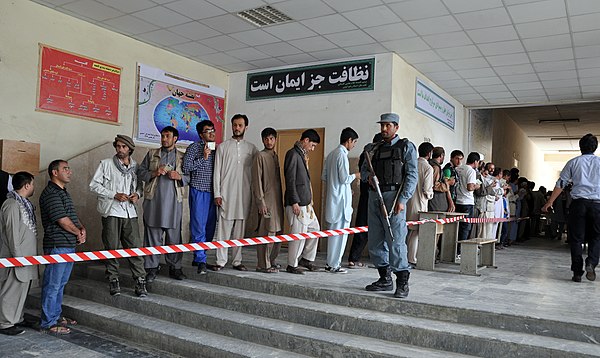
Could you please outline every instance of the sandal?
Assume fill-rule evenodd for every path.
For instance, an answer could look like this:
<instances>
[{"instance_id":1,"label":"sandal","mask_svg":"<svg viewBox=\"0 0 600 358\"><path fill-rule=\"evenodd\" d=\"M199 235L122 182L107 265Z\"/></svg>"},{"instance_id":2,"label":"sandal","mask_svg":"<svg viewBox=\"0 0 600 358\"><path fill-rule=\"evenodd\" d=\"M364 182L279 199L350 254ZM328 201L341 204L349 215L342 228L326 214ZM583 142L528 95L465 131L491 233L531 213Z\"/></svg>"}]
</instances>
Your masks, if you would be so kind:
<instances>
[{"instance_id":1,"label":"sandal","mask_svg":"<svg viewBox=\"0 0 600 358\"><path fill-rule=\"evenodd\" d=\"M348 263L348 267L352 269L361 268L365 267L365 265L361 262L355 262L349 261Z\"/></svg>"},{"instance_id":2,"label":"sandal","mask_svg":"<svg viewBox=\"0 0 600 358\"><path fill-rule=\"evenodd\" d=\"M276 273L280 271L276 268L274 267L270 267L268 268L256 268L257 273L258 272L265 273Z\"/></svg>"},{"instance_id":3,"label":"sandal","mask_svg":"<svg viewBox=\"0 0 600 358\"><path fill-rule=\"evenodd\" d=\"M248 271L246 267L242 264L235 266L233 266L233 269L240 271Z\"/></svg>"},{"instance_id":4,"label":"sandal","mask_svg":"<svg viewBox=\"0 0 600 358\"><path fill-rule=\"evenodd\" d=\"M50 327L46 329L41 329L41 332L44 333L56 335L66 335L71 333L71 330L67 327L62 326L57 324Z\"/></svg>"},{"instance_id":5,"label":"sandal","mask_svg":"<svg viewBox=\"0 0 600 358\"><path fill-rule=\"evenodd\" d=\"M216 264L214 265L207 265L208 268L213 271L219 271L223 269L225 267Z\"/></svg>"},{"instance_id":6,"label":"sandal","mask_svg":"<svg viewBox=\"0 0 600 358\"><path fill-rule=\"evenodd\" d=\"M73 319L68 318L63 316L64 317L59 318L57 325L64 327L77 325L77 321Z\"/></svg>"}]
</instances>

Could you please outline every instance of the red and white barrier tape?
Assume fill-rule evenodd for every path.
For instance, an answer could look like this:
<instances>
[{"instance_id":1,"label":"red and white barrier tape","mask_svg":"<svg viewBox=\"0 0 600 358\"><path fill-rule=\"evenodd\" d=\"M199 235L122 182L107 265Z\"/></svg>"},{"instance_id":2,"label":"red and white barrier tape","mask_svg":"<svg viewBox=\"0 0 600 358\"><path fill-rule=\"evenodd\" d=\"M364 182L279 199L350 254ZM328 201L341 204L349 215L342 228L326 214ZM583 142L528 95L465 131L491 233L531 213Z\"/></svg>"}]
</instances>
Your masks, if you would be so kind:
<instances>
[{"instance_id":1,"label":"red and white barrier tape","mask_svg":"<svg viewBox=\"0 0 600 358\"><path fill-rule=\"evenodd\" d=\"M113 259L174 253L180 253L223 248L250 246L270 243L285 242L315 238L320 238L348 234L352 234L368 232L368 226L331 230L318 231L307 233L290 234L249 238L221 241L216 241L201 243L194 243L125 249L78 252L67 254L40 255L8 258L0 258L0 268L5 268L73 262L93 261L107 259ZM407 226L418 225L429 223L445 224L462 220L490 220L481 218L464 218L464 215L441 219L426 219L407 222ZM515 221L515 219L492 219L492 220ZM479 223L481 221L470 221Z\"/></svg>"},{"instance_id":2,"label":"red and white barrier tape","mask_svg":"<svg viewBox=\"0 0 600 358\"><path fill-rule=\"evenodd\" d=\"M530 217L526 217L522 218L464 218L463 221L469 223L495 223L508 222L517 221L528 220L529 218Z\"/></svg>"}]
</instances>

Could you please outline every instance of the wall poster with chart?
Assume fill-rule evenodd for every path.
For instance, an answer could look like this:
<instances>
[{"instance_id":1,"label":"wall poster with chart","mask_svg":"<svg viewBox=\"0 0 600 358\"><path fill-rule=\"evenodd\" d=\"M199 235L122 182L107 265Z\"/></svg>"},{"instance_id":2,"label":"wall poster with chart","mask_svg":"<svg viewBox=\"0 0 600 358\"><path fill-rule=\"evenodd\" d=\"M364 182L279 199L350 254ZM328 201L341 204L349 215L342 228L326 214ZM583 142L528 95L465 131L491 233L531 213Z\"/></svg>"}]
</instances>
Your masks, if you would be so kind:
<instances>
[{"instance_id":1,"label":"wall poster with chart","mask_svg":"<svg viewBox=\"0 0 600 358\"><path fill-rule=\"evenodd\" d=\"M225 109L225 90L215 86L209 85L142 64L138 64L138 77L136 131L135 136L138 141L155 144L160 144L160 131L167 126L175 127L179 133L178 143L187 145L199 140L196 130L196 123L207 119L213 122L216 132L216 143L222 142L223 136Z\"/></svg>"}]
</instances>

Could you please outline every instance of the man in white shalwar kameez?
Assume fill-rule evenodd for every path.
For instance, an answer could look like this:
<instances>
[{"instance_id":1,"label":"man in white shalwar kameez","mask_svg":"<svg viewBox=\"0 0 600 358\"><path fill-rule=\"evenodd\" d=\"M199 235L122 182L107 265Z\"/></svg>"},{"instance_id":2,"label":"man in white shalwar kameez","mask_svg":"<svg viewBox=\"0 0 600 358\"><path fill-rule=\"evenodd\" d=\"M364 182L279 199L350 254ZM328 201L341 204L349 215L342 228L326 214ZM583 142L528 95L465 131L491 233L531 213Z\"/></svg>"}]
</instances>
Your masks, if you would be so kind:
<instances>
[{"instance_id":1,"label":"man in white shalwar kameez","mask_svg":"<svg viewBox=\"0 0 600 358\"><path fill-rule=\"evenodd\" d=\"M348 127L343 130L340 136L340 145L337 147L327 156L323 170L322 179L325 183L327 189L325 211L325 225L326 229L338 229L347 228L350 223L353 211L352 204L352 193L350 185L356 178L360 179L360 173L350 174L349 167L348 152L354 148L358 139L358 135L352 128ZM341 260L345 249L347 238L347 234L343 235L333 236L328 239L327 258L327 263L326 270L333 273L343 273L348 272L341 267Z\"/></svg>"},{"instance_id":2,"label":"man in white shalwar kameez","mask_svg":"<svg viewBox=\"0 0 600 358\"><path fill-rule=\"evenodd\" d=\"M233 135L231 139L224 142L217 148L214 165L213 184L215 203L218 208L217 241L244 238L246 220L251 212L251 197L252 193L250 189L253 158L258 151L253 144L243 139L248 122L247 116L240 114L236 114L231 119ZM210 267L216 271L221 270L228 261L228 248L216 249L216 265ZM242 271L248 271L242 263L242 256L241 247L233 247L232 252L232 262L233 268Z\"/></svg>"}]
</instances>

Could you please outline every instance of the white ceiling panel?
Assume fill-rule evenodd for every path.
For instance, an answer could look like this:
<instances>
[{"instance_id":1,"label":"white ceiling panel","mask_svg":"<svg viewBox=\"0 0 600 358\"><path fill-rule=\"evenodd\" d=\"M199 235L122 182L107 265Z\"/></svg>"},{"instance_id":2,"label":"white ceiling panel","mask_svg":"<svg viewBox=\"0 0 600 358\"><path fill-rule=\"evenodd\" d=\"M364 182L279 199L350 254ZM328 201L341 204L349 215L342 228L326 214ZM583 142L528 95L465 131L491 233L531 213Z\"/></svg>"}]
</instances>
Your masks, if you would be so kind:
<instances>
[{"instance_id":1,"label":"white ceiling panel","mask_svg":"<svg viewBox=\"0 0 600 358\"><path fill-rule=\"evenodd\" d=\"M433 72L449 71L453 69L445 62L441 61L437 61L435 62L421 63L414 66L421 71L426 73Z\"/></svg>"},{"instance_id":2,"label":"white ceiling panel","mask_svg":"<svg viewBox=\"0 0 600 358\"><path fill-rule=\"evenodd\" d=\"M547 1L542 1L511 6L508 6L508 10L512 18L515 23L520 23L551 19L562 18L566 17L566 12L564 0L545 0Z\"/></svg>"},{"instance_id":3,"label":"white ceiling panel","mask_svg":"<svg viewBox=\"0 0 600 358\"><path fill-rule=\"evenodd\" d=\"M119 32L125 33L126 34L135 35L156 30L158 29L158 27L147 22L129 15L123 16L107 20L103 22L104 25Z\"/></svg>"},{"instance_id":4,"label":"white ceiling panel","mask_svg":"<svg viewBox=\"0 0 600 358\"><path fill-rule=\"evenodd\" d=\"M249 48L244 48L225 52L227 55L235 57L245 62L250 61L264 59L269 58L270 56L255 49L255 48L247 47Z\"/></svg>"},{"instance_id":5,"label":"white ceiling panel","mask_svg":"<svg viewBox=\"0 0 600 358\"><path fill-rule=\"evenodd\" d=\"M324 35L328 40L342 48L353 46L363 45L376 42L372 37L371 37L361 30L354 30L350 31L338 33L328 35Z\"/></svg>"},{"instance_id":6,"label":"white ceiling panel","mask_svg":"<svg viewBox=\"0 0 600 358\"><path fill-rule=\"evenodd\" d=\"M487 56L487 59L492 66L514 65L525 64L529 63L530 61L526 53L517 53L515 54L497 55L491 56Z\"/></svg>"},{"instance_id":7,"label":"white ceiling panel","mask_svg":"<svg viewBox=\"0 0 600 358\"><path fill-rule=\"evenodd\" d=\"M218 52L217 51L209 47L199 43L195 42L189 42L172 46L173 49L187 55L194 57L205 55Z\"/></svg>"},{"instance_id":8,"label":"white ceiling panel","mask_svg":"<svg viewBox=\"0 0 600 358\"><path fill-rule=\"evenodd\" d=\"M572 47L571 34L566 34L549 36L533 38L525 39L521 40L528 51L535 51L557 49L569 47Z\"/></svg>"},{"instance_id":9,"label":"white ceiling panel","mask_svg":"<svg viewBox=\"0 0 600 358\"><path fill-rule=\"evenodd\" d=\"M236 0L208 0L208 1L224 10L228 12L237 12L258 7L264 6L266 2L259 0L246 0L242 1ZM192 1L198 1L194 0Z\"/></svg>"},{"instance_id":10,"label":"white ceiling panel","mask_svg":"<svg viewBox=\"0 0 600 358\"><path fill-rule=\"evenodd\" d=\"M72 12L97 21L101 21L112 18L118 17L124 15L124 13L113 8L102 4L96 1L90 0L81 0L63 5L63 8Z\"/></svg>"},{"instance_id":11,"label":"white ceiling panel","mask_svg":"<svg viewBox=\"0 0 600 358\"><path fill-rule=\"evenodd\" d=\"M504 82L504 83L508 84L528 82L536 83L539 79L538 74L534 73L526 73L528 74L506 75L502 75L500 76Z\"/></svg>"},{"instance_id":12,"label":"white ceiling panel","mask_svg":"<svg viewBox=\"0 0 600 358\"><path fill-rule=\"evenodd\" d=\"M166 7L177 12L193 19L200 19L209 18L214 16L223 15L227 13L226 11L207 2L203 0L179 0L171 3L165 4L165 8ZM120 0L123 2L128 2L126 1Z\"/></svg>"},{"instance_id":13,"label":"white ceiling panel","mask_svg":"<svg viewBox=\"0 0 600 358\"><path fill-rule=\"evenodd\" d=\"M410 21L408 23L420 36L450 32L462 30L460 26L452 16L440 16L442 17L429 18L420 20Z\"/></svg>"},{"instance_id":14,"label":"white ceiling panel","mask_svg":"<svg viewBox=\"0 0 600 358\"><path fill-rule=\"evenodd\" d=\"M309 53L311 54L311 55L319 60L330 60L343 58L347 58L351 55L349 53L341 49L332 49L330 50L326 50L314 52Z\"/></svg>"},{"instance_id":15,"label":"white ceiling panel","mask_svg":"<svg viewBox=\"0 0 600 358\"><path fill-rule=\"evenodd\" d=\"M471 39L467 35L464 31L453 32L424 36L423 35L423 40L432 47L437 48L442 48L458 46L465 45L469 45L473 43Z\"/></svg>"},{"instance_id":16,"label":"white ceiling panel","mask_svg":"<svg viewBox=\"0 0 600 358\"><path fill-rule=\"evenodd\" d=\"M438 49L436 53L445 60L449 60L469 58L480 57L481 54L478 48L474 45L469 45L465 46L458 46L446 48Z\"/></svg>"},{"instance_id":17,"label":"white ceiling panel","mask_svg":"<svg viewBox=\"0 0 600 358\"><path fill-rule=\"evenodd\" d=\"M199 40L217 36L221 35L221 33L197 21L193 21L191 22L175 26L169 28L169 31L180 35L193 40Z\"/></svg>"},{"instance_id":18,"label":"white ceiling panel","mask_svg":"<svg viewBox=\"0 0 600 358\"><path fill-rule=\"evenodd\" d=\"M219 52L221 53L210 54L197 57L213 65L228 65L241 62L240 61L240 60L232 56L228 55L225 53Z\"/></svg>"},{"instance_id":19,"label":"white ceiling panel","mask_svg":"<svg viewBox=\"0 0 600 358\"><path fill-rule=\"evenodd\" d=\"M600 77L600 67L594 67L596 68L580 69L578 71L580 79L581 77L582 85L589 85L591 84L587 81L582 81L586 78L593 77Z\"/></svg>"},{"instance_id":20,"label":"white ceiling panel","mask_svg":"<svg viewBox=\"0 0 600 358\"><path fill-rule=\"evenodd\" d=\"M399 17L386 6L377 6L369 8L357 10L343 13L342 15L359 27L364 28L400 22Z\"/></svg>"},{"instance_id":21,"label":"white ceiling panel","mask_svg":"<svg viewBox=\"0 0 600 358\"><path fill-rule=\"evenodd\" d=\"M410 0L387 5L399 16L405 21L428 18L450 14L440 0Z\"/></svg>"},{"instance_id":22,"label":"white ceiling panel","mask_svg":"<svg viewBox=\"0 0 600 358\"><path fill-rule=\"evenodd\" d=\"M577 78L572 78L574 79L554 80L542 81L543 86L547 89L569 87L577 87L579 86L579 82Z\"/></svg>"},{"instance_id":23,"label":"white ceiling panel","mask_svg":"<svg viewBox=\"0 0 600 358\"><path fill-rule=\"evenodd\" d=\"M246 47L245 44L230 37L225 35L214 37L207 39L199 40L200 43L220 51L225 51L242 48Z\"/></svg>"},{"instance_id":24,"label":"white ceiling panel","mask_svg":"<svg viewBox=\"0 0 600 358\"><path fill-rule=\"evenodd\" d=\"M378 54L390 52L385 47L378 43L372 43L370 44L355 46L347 47L343 48L353 56L358 56Z\"/></svg>"},{"instance_id":25,"label":"white ceiling panel","mask_svg":"<svg viewBox=\"0 0 600 358\"><path fill-rule=\"evenodd\" d=\"M497 85L488 85L474 86L474 89L481 93L505 92L509 90L508 89L505 85L499 84L495 84Z\"/></svg>"},{"instance_id":26,"label":"white ceiling panel","mask_svg":"<svg viewBox=\"0 0 600 358\"><path fill-rule=\"evenodd\" d=\"M322 0L329 6L339 12L343 12L365 8L379 5L383 4L381 0L363 0L359 1L337 0Z\"/></svg>"},{"instance_id":27,"label":"white ceiling panel","mask_svg":"<svg viewBox=\"0 0 600 358\"><path fill-rule=\"evenodd\" d=\"M591 58L576 59L577 66L577 68L582 69L593 68L600 67L600 60L599 58L591 57Z\"/></svg>"},{"instance_id":28,"label":"white ceiling panel","mask_svg":"<svg viewBox=\"0 0 600 358\"><path fill-rule=\"evenodd\" d=\"M467 33L475 43L488 43L511 40L518 40L519 36L515 30L514 26L497 26L499 27L483 28L485 29L468 30Z\"/></svg>"},{"instance_id":29,"label":"white ceiling panel","mask_svg":"<svg viewBox=\"0 0 600 358\"><path fill-rule=\"evenodd\" d=\"M400 54L404 59L410 63L416 63L414 64L429 62L442 60L434 51L430 50L426 50L424 51L419 51Z\"/></svg>"},{"instance_id":30,"label":"white ceiling panel","mask_svg":"<svg viewBox=\"0 0 600 358\"><path fill-rule=\"evenodd\" d=\"M577 58L579 58L600 57L600 45L596 45L592 46L575 47L575 54Z\"/></svg>"},{"instance_id":31,"label":"white ceiling panel","mask_svg":"<svg viewBox=\"0 0 600 358\"><path fill-rule=\"evenodd\" d=\"M188 41L188 40L176 34L164 29L154 31L150 32L139 35L140 38L144 39L149 42L164 46L169 46L183 43Z\"/></svg>"},{"instance_id":32,"label":"white ceiling panel","mask_svg":"<svg viewBox=\"0 0 600 358\"><path fill-rule=\"evenodd\" d=\"M484 57L479 57L477 58L463 59L455 60L451 60L447 61L448 65L452 67L453 69L457 70L472 69L481 68L485 68L489 67L489 64Z\"/></svg>"},{"instance_id":33,"label":"white ceiling panel","mask_svg":"<svg viewBox=\"0 0 600 358\"><path fill-rule=\"evenodd\" d=\"M569 33L569 26L568 22L566 18L558 18L560 19L555 19L540 21L518 24L515 25L517 31L522 38L528 38L548 36L552 35L565 34Z\"/></svg>"},{"instance_id":34,"label":"white ceiling panel","mask_svg":"<svg viewBox=\"0 0 600 358\"><path fill-rule=\"evenodd\" d=\"M538 73L550 71L573 70L576 68L575 61L571 60L567 60L563 61L554 61L550 62L534 63L533 65L535 69Z\"/></svg>"},{"instance_id":35,"label":"white ceiling panel","mask_svg":"<svg viewBox=\"0 0 600 358\"><path fill-rule=\"evenodd\" d=\"M306 52L310 52L331 49L336 48L336 45L331 42L323 37L319 36L314 37L306 38L289 41L290 44Z\"/></svg>"},{"instance_id":36,"label":"white ceiling panel","mask_svg":"<svg viewBox=\"0 0 600 358\"><path fill-rule=\"evenodd\" d=\"M418 36L406 23L398 22L400 23L391 24L367 28L363 30L376 40L382 42L413 37Z\"/></svg>"},{"instance_id":37,"label":"white ceiling panel","mask_svg":"<svg viewBox=\"0 0 600 358\"><path fill-rule=\"evenodd\" d=\"M493 70L493 69L488 67L488 68L471 69L467 70L462 70L456 71L461 77L466 79L475 78L479 78L492 77L496 75L496 74Z\"/></svg>"},{"instance_id":38,"label":"white ceiling panel","mask_svg":"<svg viewBox=\"0 0 600 358\"><path fill-rule=\"evenodd\" d=\"M380 43L389 50L399 53L412 52L426 50L431 50L430 46L425 43L421 38L417 37L412 37L414 38L409 38L405 39L382 42Z\"/></svg>"},{"instance_id":39,"label":"white ceiling panel","mask_svg":"<svg viewBox=\"0 0 600 358\"><path fill-rule=\"evenodd\" d=\"M464 29L468 30L501 26L511 24L511 20L505 8L497 8L457 14L455 16Z\"/></svg>"},{"instance_id":40,"label":"white ceiling panel","mask_svg":"<svg viewBox=\"0 0 600 358\"><path fill-rule=\"evenodd\" d=\"M543 92L543 87L541 83L539 82L523 82L521 83L510 83L506 85L511 91L526 90L542 89L541 92Z\"/></svg>"},{"instance_id":41,"label":"white ceiling panel","mask_svg":"<svg viewBox=\"0 0 600 358\"><path fill-rule=\"evenodd\" d=\"M353 30L358 28L342 16L338 14L333 14L335 15L330 15L306 20L302 21L303 24L314 31L320 34L329 34L339 32Z\"/></svg>"},{"instance_id":42,"label":"white ceiling panel","mask_svg":"<svg viewBox=\"0 0 600 358\"><path fill-rule=\"evenodd\" d=\"M328 15L336 13L335 11L325 3L319 0L305 0L301 1L289 0L274 4L273 7L280 11L281 11L296 21Z\"/></svg>"},{"instance_id":43,"label":"white ceiling panel","mask_svg":"<svg viewBox=\"0 0 600 358\"><path fill-rule=\"evenodd\" d=\"M454 71L447 71L445 72L438 72L430 73L428 77L432 80L434 81L453 80L461 79L461 76L459 75Z\"/></svg>"},{"instance_id":44,"label":"white ceiling panel","mask_svg":"<svg viewBox=\"0 0 600 358\"><path fill-rule=\"evenodd\" d=\"M132 13L132 15L160 27L169 27L174 26L191 21L192 19L182 15L176 12L166 8L159 6Z\"/></svg>"},{"instance_id":45,"label":"white ceiling panel","mask_svg":"<svg viewBox=\"0 0 600 358\"><path fill-rule=\"evenodd\" d=\"M504 66L506 65L499 66L495 66L494 69L499 75L515 75L532 73L535 71L534 70L531 64L522 64L520 65L512 65Z\"/></svg>"},{"instance_id":46,"label":"white ceiling panel","mask_svg":"<svg viewBox=\"0 0 600 358\"><path fill-rule=\"evenodd\" d=\"M129 13L138 11L153 7L157 4L149 0L129 0L125 1L121 0L98 0L103 4L109 6L125 13ZM73 1L69 0L67 1Z\"/></svg>"},{"instance_id":47,"label":"white ceiling panel","mask_svg":"<svg viewBox=\"0 0 600 358\"><path fill-rule=\"evenodd\" d=\"M573 34L573 41L575 46L600 45L600 30L592 30L594 31L577 32Z\"/></svg>"},{"instance_id":48,"label":"white ceiling panel","mask_svg":"<svg viewBox=\"0 0 600 358\"><path fill-rule=\"evenodd\" d=\"M267 44L254 47L258 50L273 57L277 57L301 53L302 51L286 42L279 42L277 43Z\"/></svg>"},{"instance_id":49,"label":"white ceiling panel","mask_svg":"<svg viewBox=\"0 0 600 358\"><path fill-rule=\"evenodd\" d=\"M239 41L251 46L257 46L271 43L275 43L280 41L279 39L262 30L250 30L252 31L247 31L236 33L229 34L230 36Z\"/></svg>"},{"instance_id":50,"label":"white ceiling panel","mask_svg":"<svg viewBox=\"0 0 600 358\"><path fill-rule=\"evenodd\" d=\"M285 24L269 26L264 28L265 31L275 36L284 41L288 41L296 39L305 38L318 35L315 32L309 29L305 26L299 23L295 22L286 23Z\"/></svg>"},{"instance_id":51,"label":"white ceiling panel","mask_svg":"<svg viewBox=\"0 0 600 358\"><path fill-rule=\"evenodd\" d=\"M249 23L235 15L229 14L218 16L202 20L202 23L222 33L226 34L252 30L257 29L254 25Z\"/></svg>"},{"instance_id":52,"label":"white ceiling panel","mask_svg":"<svg viewBox=\"0 0 600 358\"><path fill-rule=\"evenodd\" d=\"M470 85L475 87L478 86L494 85L501 84L503 83L501 79L496 76L492 76L494 77L485 77L466 79L466 82Z\"/></svg>"},{"instance_id":53,"label":"white ceiling panel","mask_svg":"<svg viewBox=\"0 0 600 358\"><path fill-rule=\"evenodd\" d=\"M275 58L268 58L266 59L257 60L253 61L249 61L249 63L258 68L272 68L276 67L285 66L286 64L285 62L279 59Z\"/></svg>"},{"instance_id":54,"label":"white ceiling panel","mask_svg":"<svg viewBox=\"0 0 600 358\"><path fill-rule=\"evenodd\" d=\"M517 53L521 52L525 52L521 41L514 40L512 41L504 41L492 43L481 44L477 45L479 49L484 56L491 56L496 55Z\"/></svg>"},{"instance_id":55,"label":"white ceiling panel","mask_svg":"<svg viewBox=\"0 0 600 358\"><path fill-rule=\"evenodd\" d=\"M596 0L566 0L567 5L569 12L572 16L577 15L589 14L590 13L600 12L600 3Z\"/></svg>"},{"instance_id":56,"label":"white ceiling panel","mask_svg":"<svg viewBox=\"0 0 600 358\"><path fill-rule=\"evenodd\" d=\"M582 15L572 17L571 26L573 31L576 32L594 30L600 29L600 23L598 13L594 13L590 14Z\"/></svg>"},{"instance_id":57,"label":"white ceiling panel","mask_svg":"<svg viewBox=\"0 0 600 358\"><path fill-rule=\"evenodd\" d=\"M479 0L475 1L469 0L443 0L444 4L454 13L470 12L474 11L494 8L503 7L502 0Z\"/></svg>"},{"instance_id":58,"label":"white ceiling panel","mask_svg":"<svg viewBox=\"0 0 600 358\"><path fill-rule=\"evenodd\" d=\"M301 53L301 54L282 56L277 58L288 64L297 64L308 63L313 62L317 60L316 58L306 53Z\"/></svg>"},{"instance_id":59,"label":"white ceiling panel","mask_svg":"<svg viewBox=\"0 0 600 358\"><path fill-rule=\"evenodd\" d=\"M550 50L529 52L529 56L532 62L552 62L559 61L575 59L574 58L573 50L570 46L569 48Z\"/></svg>"}]
</instances>

